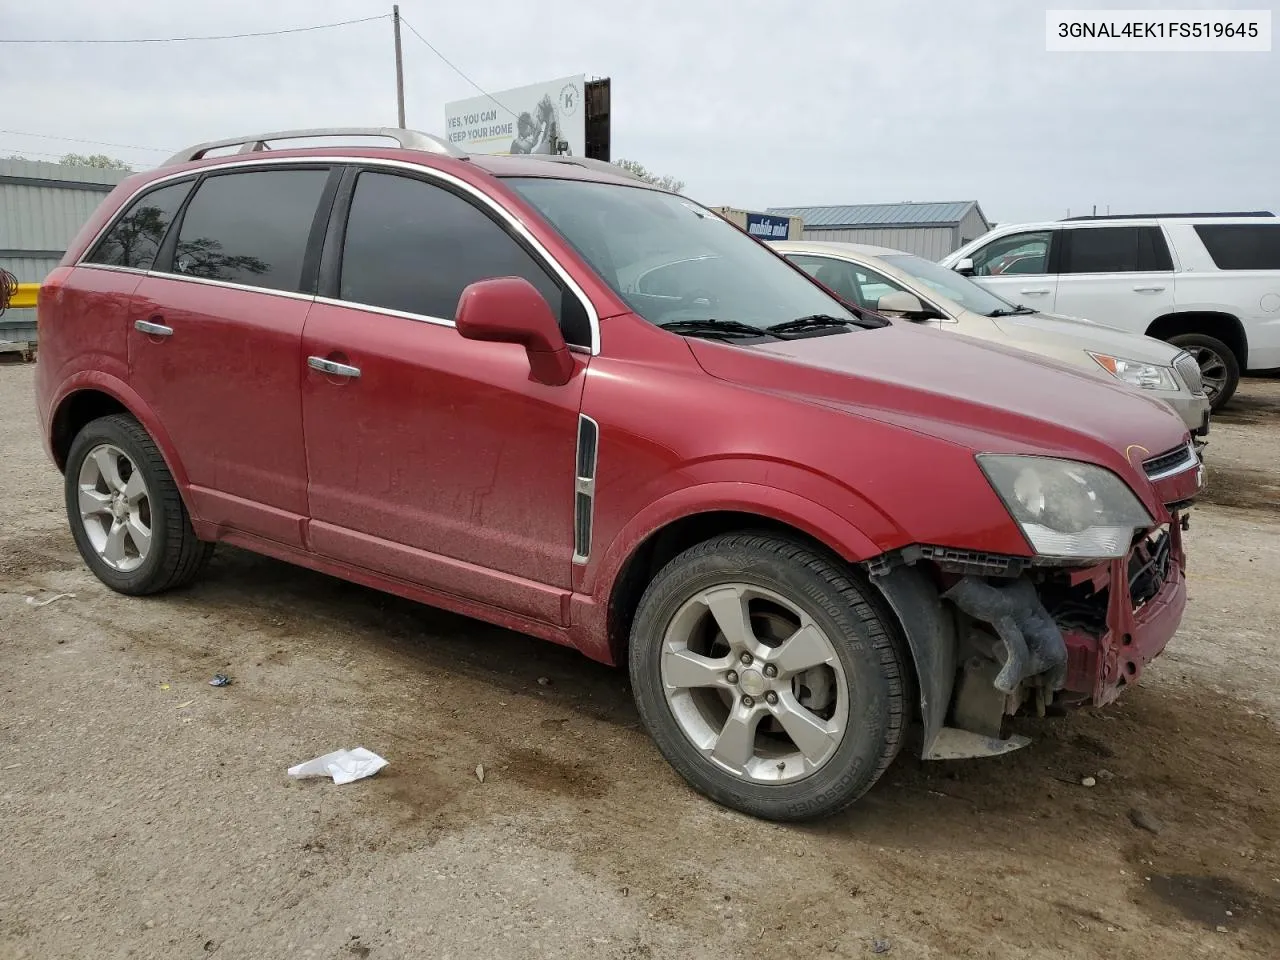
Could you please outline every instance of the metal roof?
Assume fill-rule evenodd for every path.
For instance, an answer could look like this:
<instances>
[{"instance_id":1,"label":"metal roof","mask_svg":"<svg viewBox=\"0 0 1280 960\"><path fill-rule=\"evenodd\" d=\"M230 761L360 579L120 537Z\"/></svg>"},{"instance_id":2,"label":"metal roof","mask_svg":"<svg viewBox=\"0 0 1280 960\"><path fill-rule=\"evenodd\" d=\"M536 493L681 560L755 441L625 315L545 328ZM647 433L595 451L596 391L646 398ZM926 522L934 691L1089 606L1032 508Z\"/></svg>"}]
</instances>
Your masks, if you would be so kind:
<instances>
[{"instance_id":1,"label":"metal roof","mask_svg":"<svg viewBox=\"0 0 1280 960\"><path fill-rule=\"evenodd\" d=\"M986 219L976 201L957 201L953 202L923 202L787 207L768 207L767 213L798 216L802 218L806 227L840 227L937 226L958 224L974 208L985 224Z\"/></svg>"}]
</instances>

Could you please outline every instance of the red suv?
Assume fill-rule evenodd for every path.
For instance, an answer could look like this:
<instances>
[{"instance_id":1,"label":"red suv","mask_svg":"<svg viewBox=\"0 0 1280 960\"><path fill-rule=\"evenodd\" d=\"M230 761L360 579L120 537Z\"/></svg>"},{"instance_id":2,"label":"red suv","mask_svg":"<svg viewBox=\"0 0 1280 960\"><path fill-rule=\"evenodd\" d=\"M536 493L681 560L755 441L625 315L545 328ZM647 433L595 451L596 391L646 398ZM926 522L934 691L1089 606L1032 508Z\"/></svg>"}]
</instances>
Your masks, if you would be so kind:
<instances>
[{"instance_id":1,"label":"red suv","mask_svg":"<svg viewBox=\"0 0 1280 960\"><path fill-rule=\"evenodd\" d=\"M1052 702L1105 704L1131 683L1174 634L1186 603L1180 512L1200 488L1200 463L1178 416L1132 389L1026 356L851 310L786 261L700 205L587 159L465 156L441 140L404 130L281 133L199 146L118 186L40 289L38 407L49 454L64 473L69 524L87 565L115 591L151 594L189 582L221 541L574 647L600 662L628 664L638 710L661 751L692 786L722 803L765 818L796 819L837 811L867 790L895 757L909 721L920 720L925 758L991 755L1026 743L1001 734L1005 716ZM318 134L382 134L398 146L267 149L268 142Z\"/></svg>"}]
</instances>

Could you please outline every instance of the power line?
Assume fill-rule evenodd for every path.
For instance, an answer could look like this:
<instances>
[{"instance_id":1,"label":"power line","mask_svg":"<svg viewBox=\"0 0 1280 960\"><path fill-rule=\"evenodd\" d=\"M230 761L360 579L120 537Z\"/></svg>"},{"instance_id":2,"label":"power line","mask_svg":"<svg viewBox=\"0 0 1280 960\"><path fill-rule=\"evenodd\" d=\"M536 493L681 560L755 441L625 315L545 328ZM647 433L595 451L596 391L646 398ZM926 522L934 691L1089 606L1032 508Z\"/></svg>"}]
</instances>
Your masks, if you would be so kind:
<instances>
[{"instance_id":1,"label":"power line","mask_svg":"<svg viewBox=\"0 0 1280 960\"><path fill-rule=\"evenodd\" d=\"M478 91L509 114L515 117L515 112L511 110L489 93L446 57L420 33L416 29L407 19L401 16L401 22L443 62Z\"/></svg>"},{"instance_id":2,"label":"power line","mask_svg":"<svg viewBox=\"0 0 1280 960\"><path fill-rule=\"evenodd\" d=\"M13 146L13 147L0 146L0 154L5 154L4 159L26 159L20 154L34 154L59 160L65 155L62 154L36 150ZM6 155L10 153L17 155L12 158Z\"/></svg>"},{"instance_id":3,"label":"power line","mask_svg":"<svg viewBox=\"0 0 1280 960\"><path fill-rule=\"evenodd\" d=\"M173 149L148 147L139 145L109 142L86 139L66 137L6 129L0 129L0 134L5 134L74 143L158 152L173 153Z\"/></svg>"},{"instance_id":4,"label":"power line","mask_svg":"<svg viewBox=\"0 0 1280 960\"><path fill-rule=\"evenodd\" d=\"M276 30L223 35L192 36L153 38L131 38L113 39L91 38L60 38L18 39L0 38L0 43L15 44L136 44L226 40L284 35L328 29L390 18L388 14L378 15L336 22Z\"/></svg>"}]
</instances>

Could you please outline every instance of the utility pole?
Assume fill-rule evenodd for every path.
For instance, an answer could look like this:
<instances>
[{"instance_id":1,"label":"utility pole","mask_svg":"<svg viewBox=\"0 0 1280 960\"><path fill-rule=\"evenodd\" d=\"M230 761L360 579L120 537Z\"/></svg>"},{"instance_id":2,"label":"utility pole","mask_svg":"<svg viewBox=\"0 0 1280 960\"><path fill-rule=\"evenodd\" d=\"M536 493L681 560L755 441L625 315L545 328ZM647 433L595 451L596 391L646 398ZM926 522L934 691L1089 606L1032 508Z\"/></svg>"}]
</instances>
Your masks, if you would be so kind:
<instances>
[{"instance_id":1,"label":"utility pole","mask_svg":"<svg viewBox=\"0 0 1280 960\"><path fill-rule=\"evenodd\" d=\"M399 8L397 3L393 8L393 20L398 116L398 128L402 129L406 128L401 32L401 24Z\"/></svg>"}]
</instances>

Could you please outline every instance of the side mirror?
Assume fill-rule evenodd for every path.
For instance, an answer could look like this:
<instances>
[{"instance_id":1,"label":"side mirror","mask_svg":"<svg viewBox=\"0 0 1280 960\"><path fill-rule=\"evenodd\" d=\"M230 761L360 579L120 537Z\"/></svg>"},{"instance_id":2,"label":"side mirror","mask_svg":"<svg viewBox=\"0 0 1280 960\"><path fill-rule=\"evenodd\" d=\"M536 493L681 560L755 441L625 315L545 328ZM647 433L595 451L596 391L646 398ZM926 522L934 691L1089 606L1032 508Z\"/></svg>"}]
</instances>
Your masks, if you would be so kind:
<instances>
[{"instance_id":1,"label":"side mirror","mask_svg":"<svg viewBox=\"0 0 1280 960\"><path fill-rule=\"evenodd\" d=\"M952 269L956 272L964 276L973 276L975 272L974 264L972 258L966 257L960 259L953 265Z\"/></svg>"},{"instance_id":2,"label":"side mirror","mask_svg":"<svg viewBox=\"0 0 1280 960\"><path fill-rule=\"evenodd\" d=\"M925 312L921 301L914 295L905 291L894 291L880 297L877 301L876 312L883 314L894 314L909 317L917 317Z\"/></svg>"},{"instance_id":3,"label":"side mirror","mask_svg":"<svg viewBox=\"0 0 1280 960\"><path fill-rule=\"evenodd\" d=\"M548 385L559 386L568 382L574 370L574 364L559 325L546 300L529 281L518 277L501 277L472 283L463 290L456 310L455 321L459 335L470 340L521 344L526 349L533 378Z\"/></svg>"}]
</instances>

